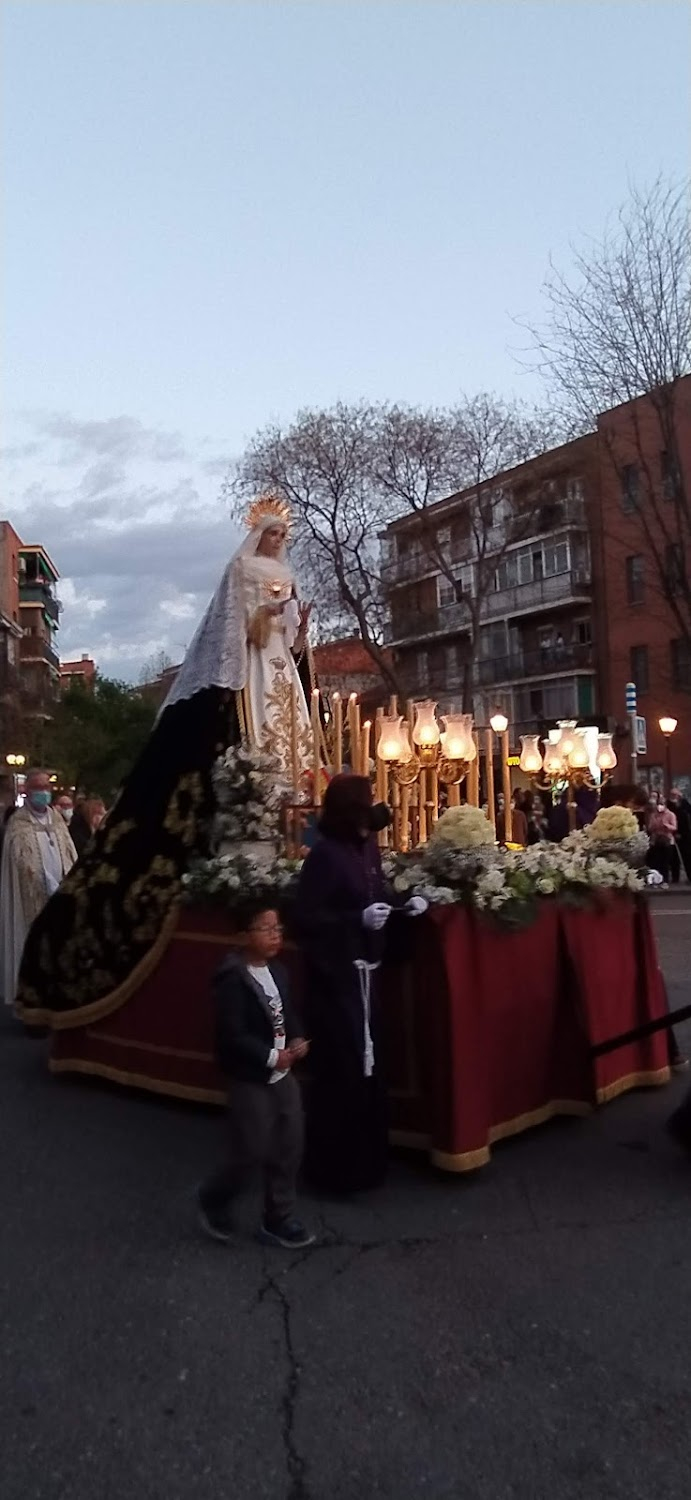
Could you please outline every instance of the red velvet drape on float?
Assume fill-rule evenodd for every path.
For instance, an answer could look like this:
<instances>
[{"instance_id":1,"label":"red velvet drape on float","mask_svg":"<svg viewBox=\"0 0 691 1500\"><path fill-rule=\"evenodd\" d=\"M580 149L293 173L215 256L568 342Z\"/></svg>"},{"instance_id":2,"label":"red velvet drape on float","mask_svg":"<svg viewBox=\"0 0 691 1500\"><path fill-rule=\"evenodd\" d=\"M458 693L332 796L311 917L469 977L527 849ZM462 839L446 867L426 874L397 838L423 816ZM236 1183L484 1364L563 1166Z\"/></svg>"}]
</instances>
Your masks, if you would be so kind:
<instances>
[{"instance_id":1,"label":"red velvet drape on float","mask_svg":"<svg viewBox=\"0 0 691 1500\"><path fill-rule=\"evenodd\" d=\"M545 900L533 925L521 931L502 931L461 908L440 908L416 923L416 949L412 962L383 973L384 1051L388 1077L392 1141L427 1148L435 1165L451 1171L469 1171L489 1161L491 1144L560 1113L582 1113L631 1087L668 1081L666 1032L596 1060L590 1058L591 1045L664 1013L666 1002L646 903L625 896L613 898L599 911L569 911ZM119 1010L89 1025L75 1027L76 1012L52 1037L51 1069L56 1072L82 1072L182 1098L221 1104L225 1091L212 1059L211 977L232 939L225 918L200 909L181 908L177 929L157 968ZM299 1000L299 955L289 951L288 958Z\"/></svg>"}]
</instances>

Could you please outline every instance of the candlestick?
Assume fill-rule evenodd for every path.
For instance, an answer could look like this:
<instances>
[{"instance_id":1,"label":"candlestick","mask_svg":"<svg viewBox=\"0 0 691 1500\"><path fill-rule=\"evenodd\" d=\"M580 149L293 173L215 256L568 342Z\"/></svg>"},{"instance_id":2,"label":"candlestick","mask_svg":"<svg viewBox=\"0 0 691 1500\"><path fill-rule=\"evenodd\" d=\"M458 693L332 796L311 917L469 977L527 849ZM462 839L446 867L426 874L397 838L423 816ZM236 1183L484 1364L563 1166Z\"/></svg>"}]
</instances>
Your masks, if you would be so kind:
<instances>
[{"instance_id":1,"label":"candlestick","mask_svg":"<svg viewBox=\"0 0 691 1500\"><path fill-rule=\"evenodd\" d=\"M404 785L401 789L400 822L400 831L399 835L400 849L403 852L407 852L410 846L410 836L409 823L411 790L409 786Z\"/></svg>"},{"instance_id":2,"label":"candlestick","mask_svg":"<svg viewBox=\"0 0 691 1500\"><path fill-rule=\"evenodd\" d=\"M437 770L433 767L428 774L429 793L431 817L432 825L438 821L439 813L439 783Z\"/></svg>"},{"instance_id":3,"label":"candlestick","mask_svg":"<svg viewBox=\"0 0 691 1500\"><path fill-rule=\"evenodd\" d=\"M319 689L315 688L312 693L311 709L313 763L313 804L317 807L321 805L321 767L320 744L320 732L321 728L319 711L320 703L320 694Z\"/></svg>"},{"instance_id":4,"label":"candlestick","mask_svg":"<svg viewBox=\"0 0 691 1500\"><path fill-rule=\"evenodd\" d=\"M333 761L335 774L341 774L343 762L342 753L343 723L343 707L340 693L335 692L332 697L332 702L334 733L334 754Z\"/></svg>"},{"instance_id":5,"label":"candlestick","mask_svg":"<svg viewBox=\"0 0 691 1500\"><path fill-rule=\"evenodd\" d=\"M477 731L473 731L472 737L476 753L474 758L471 763L466 784L466 799L469 805L479 807L479 781L480 759L480 750L479 737Z\"/></svg>"},{"instance_id":6,"label":"candlestick","mask_svg":"<svg viewBox=\"0 0 691 1500\"><path fill-rule=\"evenodd\" d=\"M460 806L460 787L458 783L449 785L448 790L448 803L449 807L456 807Z\"/></svg>"},{"instance_id":7,"label":"candlestick","mask_svg":"<svg viewBox=\"0 0 691 1500\"><path fill-rule=\"evenodd\" d=\"M352 743L351 759L352 769L354 773L359 775L363 774L361 767L361 708L356 698L353 704L353 720Z\"/></svg>"},{"instance_id":8,"label":"candlestick","mask_svg":"<svg viewBox=\"0 0 691 1500\"><path fill-rule=\"evenodd\" d=\"M376 797L378 801L383 802L387 801L387 764L378 754L379 743L382 731L383 709L379 707L376 712L375 729L375 740L374 747L376 770Z\"/></svg>"},{"instance_id":9,"label":"candlestick","mask_svg":"<svg viewBox=\"0 0 691 1500\"><path fill-rule=\"evenodd\" d=\"M357 695L351 692L348 702L348 725L349 747L349 758L350 768L353 773L357 772L356 754L355 711L357 700Z\"/></svg>"},{"instance_id":10,"label":"candlestick","mask_svg":"<svg viewBox=\"0 0 691 1500\"><path fill-rule=\"evenodd\" d=\"M513 826L511 792L511 778L509 762L509 733L508 728L501 734L502 771L505 808L505 842L508 843L512 841Z\"/></svg>"},{"instance_id":11,"label":"candlestick","mask_svg":"<svg viewBox=\"0 0 691 1500\"><path fill-rule=\"evenodd\" d=\"M370 760L371 720L366 720L362 728L360 743L360 774L369 778Z\"/></svg>"},{"instance_id":12,"label":"candlestick","mask_svg":"<svg viewBox=\"0 0 691 1500\"><path fill-rule=\"evenodd\" d=\"M419 843L423 844L427 842L427 807L426 803L427 791L427 771L423 768L420 772L418 783L418 817Z\"/></svg>"},{"instance_id":13,"label":"candlestick","mask_svg":"<svg viewBox=\"0 0 691 1500\"><path fill-rule=\"evenodd\" d=\"M488 817L490 822L496 827L496 816L494 782L493 749L493 733L491 728L487 728L485 736L485 752L486 772Z\"/></svg>"},{"instance_id":14,"label":"candlestick","mask_svg":"<svg viewBox=\"0 0 691 1500\"><path fill-rule=\"evenodd\" d=\"M297 687L293 684L291 690L290 713L290 730L291 764L293 797L296 802L299 792L299 780L298 727L298 714Z\"/></svg>"}]
</instances>

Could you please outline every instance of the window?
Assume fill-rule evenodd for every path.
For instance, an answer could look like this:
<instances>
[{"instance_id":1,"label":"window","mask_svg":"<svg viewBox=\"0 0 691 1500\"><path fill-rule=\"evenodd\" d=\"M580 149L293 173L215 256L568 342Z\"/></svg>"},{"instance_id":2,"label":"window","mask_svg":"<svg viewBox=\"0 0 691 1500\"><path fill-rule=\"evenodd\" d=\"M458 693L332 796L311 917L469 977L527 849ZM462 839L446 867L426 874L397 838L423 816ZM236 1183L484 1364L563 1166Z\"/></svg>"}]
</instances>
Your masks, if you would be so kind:
<instances>
[{"instance_id":1,"label":"window","mask_svg":"<svg viewBox=\"0 0 691 1500\"><path fill-rule=\"evenodd\" d=\"M639 470L637 464L628 464L623 467L621 474L621 489L622 507L625 513L629 514L637 510L639 499Z\"/></svg>"},{"instance_id":2,"label":"window","mask_svg":"<svg viewBox=\"0 0 691 1500\"><path fill-rule=\"evenodd\" d=\"M445 649L445 660L444 665L446 677L448 681L453 681L458 677L460 669L460 652L458 642L448 645Z\"/></svg>"},{"instance_id":3,"label":"window","mask_svg":"<svg viewBox=\"0 0 691 1500\"><path fill-rule=\"evenodd\" d=\"M673 500L678 497L680 488L680 472L677 457L667 449L662 449L660 455L660 468L663 498Z\"/></svg>"},{"instance_id":4,"label":"window","mask_svg":"<svg viewBox=\"0 0 691 1500\"><path fill-rule=\"evenodd\" d=\"M532 582L533 574L533 566L531 553L523 552L518 554L518 580L520 584L526 584Z\"/></svg>"},{"instance_id":5,"label":"window","mask_svg":"<svg viewBox=\"0 0 691 1500\"><path fill-rule=\"evenodd\" d=\"M544 568L545 576L552 576L567 572L569 567L569 555L567 543L562 541L554 544L545 544L544 551Z\"/></svg>"},{"instance_id":6,"label":"window","mask_svg":"<svg viewBox=\"0 0 691 1500\"><path fill-rule=\"evenodd\" d=\"M670 593L675 594L680 592L684 584L684 559L682 546L678 543L668 543L665 550L665 582Z\"/></svg>"},{"instance_id":7,"label":"window","mask_svg":"<svg viewBox=\"0 0 691 1500\"><path fill-rule=\"evenodd\" d=\"M584 618L575 621L573 628L573 638L575 643L579 645L589 645L592 641L592 621L588 618Z\"/></svg>"},{"instance_id":8,"label":"window","mask_svg":"<svg viewBox=\"0 0 691 1500\"><path fill-rule=\"evenodd\" d=\"M513 587L517 584L518 578L518 572L517 559L515 554L511 554L501 561L495 573L495 591L501 591Z\"/></svg>"},{"instance_id":9,"label":"window","mask_svg":"<svg viewBox=\"0 0 691 1500\"><path fill-rule=\"evenodd\" d=\"M417 684L421 687L426 687L429 675L429 655L427 651L417 651L415 658L415 669Z\"/></svg>"},{"instance_id":10,"label":"window","mask_svg":"<svg viewBox=\"0 0 691 1500\"><path fill-rule=\"evenodd\" d=\"M633 555L626 558L626 587L627 599L630 604L642 603L644 598L644 559L642 555Z\"/></svg>"},{"instance_id":11,"label":"window","mask_svg":"<svg viewBox=\"0 0 691 1500\"><path fill-rule=\"evenodd\" d=\"M691 691L691 641L686 638L680 638L670 641L670 647L673 688L680 690Z\"/></svg>"},{"instance_id":12,"label":"window","mask_svg":"<svg viewBox=\"0 0 691 1500\"><path fill-rule=\"evenodd\" d=\"M630 651L630 678L636 685L638 692L642 694L647 693L649 689L649 670L648 647L644 645L632 647Z\"/></svg>"}]
</instances>

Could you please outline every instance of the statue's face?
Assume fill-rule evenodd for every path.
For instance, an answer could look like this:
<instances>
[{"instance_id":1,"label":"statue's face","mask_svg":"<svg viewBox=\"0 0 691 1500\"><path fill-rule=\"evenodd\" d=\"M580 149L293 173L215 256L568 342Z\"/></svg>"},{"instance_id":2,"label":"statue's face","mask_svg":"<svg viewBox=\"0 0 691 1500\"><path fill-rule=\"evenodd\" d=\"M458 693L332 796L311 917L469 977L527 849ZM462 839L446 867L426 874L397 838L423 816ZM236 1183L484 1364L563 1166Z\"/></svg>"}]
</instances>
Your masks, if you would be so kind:
<instances>
[{"instance_id":1,"label":"statue's face","mask_svg":"<svg viewBox=\"0 0 691 1500\"><path fill-rule=\"evenodd\" d=\"M266 528L263 532L257 547L257 554L274 558L279 557L286 540L286 528L278 523Z\"/></svg>"}]
</instances>

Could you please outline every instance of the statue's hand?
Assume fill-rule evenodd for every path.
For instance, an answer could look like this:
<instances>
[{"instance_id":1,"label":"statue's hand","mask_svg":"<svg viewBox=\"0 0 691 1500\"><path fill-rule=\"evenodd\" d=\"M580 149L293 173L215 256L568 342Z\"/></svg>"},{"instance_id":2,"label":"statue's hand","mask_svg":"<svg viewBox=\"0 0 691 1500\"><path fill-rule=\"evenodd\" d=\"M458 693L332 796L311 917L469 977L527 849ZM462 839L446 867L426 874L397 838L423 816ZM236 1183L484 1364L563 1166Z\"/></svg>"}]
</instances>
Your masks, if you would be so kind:
<instances>
[{"instance_id":1,"label":"statue's hand","mask_svg":"<svg viewBox=\"0 0 691 1500\"><path fill-rule=\"evenodd\" d=\"M300 602L298 610L299 628L300 632L306 632L308 628L311 614L313 607L313 602L306 603Z\"/></svg>"}]
</instances>

